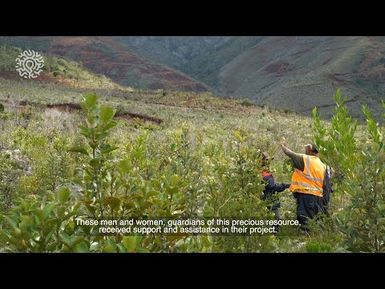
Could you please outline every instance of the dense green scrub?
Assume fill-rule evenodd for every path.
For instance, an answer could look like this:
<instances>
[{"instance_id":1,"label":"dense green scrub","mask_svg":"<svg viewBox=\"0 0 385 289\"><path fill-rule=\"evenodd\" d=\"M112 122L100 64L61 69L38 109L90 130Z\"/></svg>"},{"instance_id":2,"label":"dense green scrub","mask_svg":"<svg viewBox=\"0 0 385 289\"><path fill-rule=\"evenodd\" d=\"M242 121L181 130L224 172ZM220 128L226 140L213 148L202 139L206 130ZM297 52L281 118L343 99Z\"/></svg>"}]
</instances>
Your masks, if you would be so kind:
<instances>
[{"instance_id":1,"label":"dense green scrub","mask_svg":"<svg viewBox=\"0 0 385 289\"><path fill-rule=\"evenodd\" d=\"M192 95L175 92L135 92L116 97L102 90L99 97L91 93L83 97L81 90L60 92L52 88L57 97L50 98L46 87L41 88L41 95L36 89L37 98L30 97L27 88L19 95L10 85L7 92L4 86L0 95L4 100L9 91L15 94L14 99L48 103L81 102L82 111L68 112L36 106L20 109L7 102L1 116L0 192L1 228L0 247L2 251L21 252L317 252L354 251L375 252L384 250L384 158L383 128L377 126L366 107L367 127L357 125L348 115L340 95L336 96L337 105L334 119L329 123L320 120L315 109L312 118L243 105L236 101L218 99L209 95ZM283 139L293 150L302 151L305 144L314 140L322 150L321 158L336 169L335 183L329 217L320 218L312 222L310 235L304 235L295 228L283 228L279 234L244 236L177 235L109 236L95 234L90 227L80 226L75 219L78 215L96 218L213 218L217 217L267 219L274 217L260 197L264 186L261 181L260 152L267 151L275 157L271 168L278 182L290 181L291 167L279 149L279 144ZM280 194L283 219L295 219L295 202L289 191ZM160 125L138 119L127 120L114 117L117 111L134 112L154 116L163 120Z\"/></svg>"}]
</instances>

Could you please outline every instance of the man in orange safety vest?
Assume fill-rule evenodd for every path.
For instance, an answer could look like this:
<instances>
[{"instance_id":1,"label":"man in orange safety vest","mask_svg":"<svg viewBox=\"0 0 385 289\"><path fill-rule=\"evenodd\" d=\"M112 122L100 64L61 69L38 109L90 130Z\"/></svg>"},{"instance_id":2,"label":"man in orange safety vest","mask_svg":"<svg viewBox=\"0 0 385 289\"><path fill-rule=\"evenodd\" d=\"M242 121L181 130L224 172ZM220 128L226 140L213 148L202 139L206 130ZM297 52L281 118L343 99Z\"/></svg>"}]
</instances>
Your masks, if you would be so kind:
<instances>
[{"instance_id":1,"label":"man in orange safety vest","mask_svg":"<svg viewBox=\"0 0 385 289\"><path fill-rule=\"evenodd\" d=\"M301 225L301 229L308 230L307 225L309 219L313 219L317 213L322 212L323 208L322 201L323 203L323 185L327 166L320 160L317 147L313 144L309 144L305 146L305 154L301 154L293 152L283 144L280 145L284 153L292 159L294 166L294 170L289 189L293 194L296 199L297 205L297 219Z\"/></svg>"}]
</instances>

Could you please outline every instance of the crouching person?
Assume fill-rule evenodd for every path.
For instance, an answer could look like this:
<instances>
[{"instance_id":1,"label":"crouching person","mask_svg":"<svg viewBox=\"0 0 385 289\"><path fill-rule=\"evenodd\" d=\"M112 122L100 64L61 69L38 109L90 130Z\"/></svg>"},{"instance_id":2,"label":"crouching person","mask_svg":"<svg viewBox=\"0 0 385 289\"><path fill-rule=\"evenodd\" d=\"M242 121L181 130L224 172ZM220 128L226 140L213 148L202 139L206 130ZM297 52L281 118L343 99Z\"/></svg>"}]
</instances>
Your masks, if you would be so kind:
<instances>
[{"instance_id":1,"label":"crouching person","mask_svg":"<svg viewBox=\"0 0 385 289\"><path fill-rule=\"evenodd\" d=\"M276 183L273 175L270 171L269 166L270 158L268 154L264 152L262 155L262 178L265 184L265 187L262 195L262 199L266 201L268 205L267 208L273 212L277 221L281 220L280 211L279 213L280 205L278 194L276 193L281 192L290 187L290 184L282 183ZM279 230L279 225L275 226L275 231L278 232Z\"/></svg>"}]
</instances>

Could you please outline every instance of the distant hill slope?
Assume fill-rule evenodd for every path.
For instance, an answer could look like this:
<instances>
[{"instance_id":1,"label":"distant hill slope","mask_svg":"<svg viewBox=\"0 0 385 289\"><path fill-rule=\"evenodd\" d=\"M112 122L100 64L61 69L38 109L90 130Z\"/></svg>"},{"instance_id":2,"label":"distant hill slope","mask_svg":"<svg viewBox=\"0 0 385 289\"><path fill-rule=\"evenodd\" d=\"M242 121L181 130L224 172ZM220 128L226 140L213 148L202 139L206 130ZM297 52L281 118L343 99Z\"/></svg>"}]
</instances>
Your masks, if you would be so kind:
<instances>
[{"instance_id":1,"label":"distant hill slope","mask_svg":"<svg viewBox=\"0 0 385 289\"><path fill-rule=\"evenodd\" d=\"M28 82L32 84L36 82L43 82L59 84L59 86L88 89L116 89L120 90L133 91L133 89L129 87L123 87L105 76L96 74L91 72L77 62L68 60L57 56L48 56L43 54L44 60L44 65L43 70L37 78L31 80L27 79L21 78L15 68L15 60L22 51L22 49L16 47L1 45L0 43L0 78L15 80L24 82Z\"/></svg>"},{"instance_id":2,"label":"distant hill slope","mask_svg":"<svg viewBox=\"0 0 385 289\"><path fill-rule=\"evenodd\" d=\"M315 106L319 106L321 115L329 117L334 103L333 96L337 88L341 88L342 92L349 97L348 105L353 115L361 115L360 110L361 105L365 103L372 107L376 113L379 102L384 99L385 91L385 37L277 37L271 36L259 37L255 36L245 37L155 37L146 36L142 37L115 37L133 50L155 61L159 61L182 71L207 84L219 95L237 97L248 97L258 104L289 109L307 114Z\"/></svg>"},{"instance_id":3,"label":"distant hill slope","mask_svg":"<svg viewBox=\"0 0 385 289\"><path fill-rule=\"evenodd\" d=\"M326 116L330 115L333 104L333 96L337 88L341 88L343 93L349 97L349 107L356 116L362 103L366 103L376 109L379 101L384 99L385 87L385 42L384 37L266 37L256 45L235 58L221 69L218 73L219 82L216 88L221 95L246 96L253 99L256 103L291 109L298 112L308 112L315 106L320 107L321 113Z\"/></svg>"},{"instance_id":4,"label":"distant hill slope","mask_svg":"<svg viewBox=\"0 0 385 289\"><path fill-rule=\"evenodd\" d=\"M209 36L179 37L157 36L116 36L112 37L0 37L0 42L12 43L16 46L39 49L48 53L76 60L95 73L102 74L121 84L140 88L155 89L159 88L190 91L201 91L210 90L221 96L229 96L237 98L248 98L257 104L288 109L308 115L313 106L318 106L322 116L330 117L334 105L333 96L337 88L341 89L343 94L349 97L348 104L352 114L356 116L361 115L360 108L362 104L368 104L376 114L380 113L379 104L385 97L385 37L335 37L302 36L298 37L284 36L250 36L246 37L230 36Z\"/></svg>"},{"instance_id":5,"label":"distant hill slope","mask_svg":"<svg viewBox=\"0 0 385 289\"><path fill-rule=\"evenodd\" d=\"M58 36L54 37L0 37L0 44L5 43L24 48L40 50L53 55L59 55L79 62L95 73L102 74L123 85L151 89L168 89L194 91L207 91L209 87L185 74L161 64L155 63L130 51L124 44L111 37L67 37Z\"/></svg>"},{"instance_id":6,"label":"distant hill slope","mask_svg":"<svg viewBox=\"0 0 385 289\"><path fill-rule=\"evenodd\" d=\"M238 37L224 36L154 36L132 37L123 36L125 37L116 37L116 39L128 46L133 51L157 62L164 63L181 71L213 87L217 87L217 81L218 71L237 56L253 46L263 39L263 37L250 37L242 36Z\"/></svg>"}]
</instances>

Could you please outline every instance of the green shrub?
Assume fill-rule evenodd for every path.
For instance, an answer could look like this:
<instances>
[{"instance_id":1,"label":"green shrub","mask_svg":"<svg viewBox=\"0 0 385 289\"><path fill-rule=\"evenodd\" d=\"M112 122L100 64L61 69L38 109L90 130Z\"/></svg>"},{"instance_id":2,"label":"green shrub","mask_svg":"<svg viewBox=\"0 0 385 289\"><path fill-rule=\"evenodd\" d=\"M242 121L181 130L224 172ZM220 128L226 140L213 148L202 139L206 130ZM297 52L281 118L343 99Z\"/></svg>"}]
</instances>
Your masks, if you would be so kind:
<instances>
[{"instance_id":1,"label":"green shrub","mask_svg":"<svg viewBox=\"0 0 385 289\"><path fill-rule=\"evenodd\" d=\"M18 179L28 170L28 161L21 155L20 151L16 150L2 150L0 153L0 212L4 212L11 208L17 196L16 191Z\"/></svg>"},{"instance_id":2,"label":"green shrub","mask_svg":"<svg viewBox=\"0 0 385 289\"><path fill-rule=\"evenodd\" d=\"M37 109L32 109L30 122L24 128L14 123L15 114L1 120L5 133L0 136L2 141L28 159L28 172L1 153L0 175L3 181L0 188L2 196L0 250L15 252L279 252L383 252L384 180L384 129L375 122L368 109L364 108L368 126L360 126L350 116L340 95L337 91L335 115L330 123L320 120L316 108L313 112L313 127L306 118L291 118L280 113L265 111L262 118L260 109L244 115L239 112L239 102L235 111L217 99L209 101L209 105L221 110L208 113L198 110L151 106L149 100L159 101L159 95L145 91L142 96L130 95L131 99L100 98L93 94L82 97L83 114L65 114L69 123L59 129L56 124L44 122ZM321 152L321 158L336 170L330 213L311 222L311 234L305 236L290 228L282 228L281 233L272 236L264 235L243 236L239 235L177 235L109 236L96 234L96 228L77 226L75 217L94 218L212 218L216 217L266 219L275 218L260 198L263 187L260 174L260 151L267 151L276 157L271 167L278 182L288 181L293 169L288 159L277 153L279 137L287 137L296 149L312 135ZM116 106L120 111L126 111L129 103L130 111L159 116L165 123L147 130L146 125L114 119ZM295 218L295 201L287 191L280 194L283 218ZM166 101L175 105L182 94L168 92ZM77 95L64 93L65 100L76 101ZM207 97L196 104L201 108L208 101ZM26 86L25 90L41 95L32 88ZM146 96L145 102L136 103Z\"/></svg>"},{"instance_id":3,"label":"green shrub","mask_svg":"<svg viewBox=\"0 0 385 289\"><path fill-rule=\"evenodd\" d=\"M357 124L349 115L338 90L336 96L337 107L329 128L322 124L315 109L313 113L315 138L316 143L320 146L323 156L332 164L336 171L335 184L335 192L332 197L332 207L331 216L336 222L338 226L338 231L344 234L344 247L353 252L385 252L385 197L383 193L385 189L385 147L383 137L384 129L375 122L369 108L364 105L363 110L367 123L366 133L363 137L365 141L358 145L356 132Z\"/></svg>"}]
</instances>

